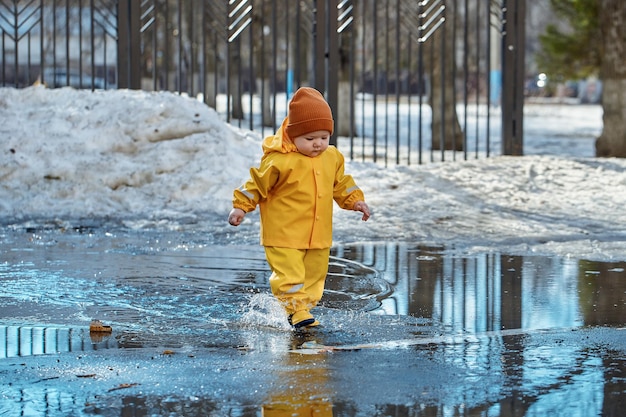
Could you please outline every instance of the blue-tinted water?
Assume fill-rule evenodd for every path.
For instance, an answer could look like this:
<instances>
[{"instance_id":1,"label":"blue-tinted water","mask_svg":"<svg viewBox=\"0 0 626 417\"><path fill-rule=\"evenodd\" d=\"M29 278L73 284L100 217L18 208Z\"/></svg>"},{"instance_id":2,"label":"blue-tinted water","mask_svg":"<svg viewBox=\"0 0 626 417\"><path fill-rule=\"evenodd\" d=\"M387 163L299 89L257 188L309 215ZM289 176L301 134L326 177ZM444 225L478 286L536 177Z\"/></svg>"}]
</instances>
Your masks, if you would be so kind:
<instances>
[{"instance_id":1,"label":"blue-tinted water","mask_svg":"<svg viewBox=\"0 0 626 417\"><path fill-rule=\"evenodd\" d=\"M609 263L543 256L512 256L494 251L461 256L444 248L405 243L373 243L333 247L326 292L320 307L313 311L324 326L309 332L294 334L269 292L267 281L270 274L259 246L225 246L203 243L201 235L151 232L87 233L52 231L4 231L0 245L0 381L0 414L5 415L258 415L285 415L314 410L320 415L351 416L557 415L570 416L617 415L615 410L623 410L626 387L626 262ZM360 350L301 355L297 348L314 342L316 346L361 346ZM89 333L89 321L99 319L114 328L111 335Z\"/></svg>"}]
</instances>

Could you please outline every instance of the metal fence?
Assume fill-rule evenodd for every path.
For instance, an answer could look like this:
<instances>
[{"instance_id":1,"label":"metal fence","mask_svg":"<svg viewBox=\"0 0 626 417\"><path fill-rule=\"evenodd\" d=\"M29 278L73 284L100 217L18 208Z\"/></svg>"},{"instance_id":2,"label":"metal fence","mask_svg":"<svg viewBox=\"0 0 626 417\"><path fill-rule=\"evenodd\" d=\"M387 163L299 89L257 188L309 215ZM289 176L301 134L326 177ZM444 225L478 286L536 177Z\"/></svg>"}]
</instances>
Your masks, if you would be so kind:
<instances>
[{"instance_id":1,"label":"metal fence","mask_svg":"<svg viewBox=\"0 0 626 417\"><path fill-rule=\"evenodd\" d=\"M350 159L398 164L413 164L431 161L466 159L499 153L522 154L523 33L524 0L166 0L0 0L0 29L2 33L1 86L25 87L39 81L53 87L69 85L78 88L123 88L173 91L193 97L216 109L226 122L266 134L273 132L285 116L290 95L301 85L311 85L324 92L337 121L333 141Z\"/></svg>"}]
</instances>

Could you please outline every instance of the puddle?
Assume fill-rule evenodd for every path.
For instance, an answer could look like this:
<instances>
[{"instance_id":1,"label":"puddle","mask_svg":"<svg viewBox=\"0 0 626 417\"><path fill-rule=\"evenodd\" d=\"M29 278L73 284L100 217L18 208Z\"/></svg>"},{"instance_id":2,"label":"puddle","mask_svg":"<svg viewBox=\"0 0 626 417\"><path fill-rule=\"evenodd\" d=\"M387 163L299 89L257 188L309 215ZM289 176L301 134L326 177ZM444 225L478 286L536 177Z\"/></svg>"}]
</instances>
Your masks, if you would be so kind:
<instances>
[{"instance_id":1,"label":"puddle","mask_svg":"<svg viewBox=\"0 0 626 417\"><path fill-rule=\"evenodd\" d=\"M447 255L443 248L394 243L339 247L334 252L337 257L357 262L376 271L392 288L392 292L382 300L381 314L406 315L431 319L451 333L472 333L508 329L524 330L558 328L573 328L592 325L623 326L626 322L626 262L596 262L557 257L527 256L513 256L496 253L482 253L465 257Z\"/></svg>"},{"instance_id":2,"label":"puddle","mask_svg":"<svg viewBox=\"0 0 626 417\"><path fill-rule=\"evenodd\" d=\"M303 333L293 333L268 290L268 270L261 247L202 244L202 237L192 234L41 232L28 233L4 232L0 246L0 380L8 383L0 392L0 415L227 415L254 416L314 411L323 416L512 415L541 416L619 415L611 410L623 410L626 387L626 262L605 263L556 257L514 256L492 252L459 256L442 248L399 243L365 244L333 247L325 297L315 312L324 327ZM336 347L360 345L359 349L305 355L294 353L303 343ZM94 318L114 327L111 336L89 334L88 324Z\"/></svg>"}]
</instances>

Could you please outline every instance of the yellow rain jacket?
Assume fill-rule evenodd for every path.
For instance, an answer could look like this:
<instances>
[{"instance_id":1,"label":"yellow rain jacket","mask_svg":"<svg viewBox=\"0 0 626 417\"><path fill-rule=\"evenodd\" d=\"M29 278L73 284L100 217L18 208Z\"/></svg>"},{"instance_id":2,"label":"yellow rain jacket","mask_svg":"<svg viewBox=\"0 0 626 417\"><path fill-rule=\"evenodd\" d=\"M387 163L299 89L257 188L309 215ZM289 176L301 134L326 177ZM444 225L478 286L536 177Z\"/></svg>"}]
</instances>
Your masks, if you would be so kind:
<instances>
[{"instance_id":1,"label":"yellow rain jacket","mask_svg":"<svg viewBox=\"0 0 626 417\"><path fill-rule=\"evenodd\" d=\"M233 207L241 209L245 212L252 212L259 204L261 220L261 245L299 249L318 249L331 247L332 241L333 199L341 208L351 210L357 201L364 201L364 195L350 175L344 174L344 157L334 146L330 146L321 154L315 157L310 157L299 153L295 145L285 132L287 118L275 135L266 137L263 143L264 154L259 167L250 169L250 179L234 192Z\"/></svg>"}]
</instances>

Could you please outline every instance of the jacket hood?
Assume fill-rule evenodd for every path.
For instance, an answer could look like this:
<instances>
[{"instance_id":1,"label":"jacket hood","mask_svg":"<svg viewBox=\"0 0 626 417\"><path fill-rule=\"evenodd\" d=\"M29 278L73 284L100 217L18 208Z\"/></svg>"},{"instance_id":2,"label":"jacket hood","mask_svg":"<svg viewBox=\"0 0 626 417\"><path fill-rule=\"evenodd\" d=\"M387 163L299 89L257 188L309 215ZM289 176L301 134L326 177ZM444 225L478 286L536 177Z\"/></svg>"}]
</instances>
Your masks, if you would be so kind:
<instances>
[{"instance_id":1,"label":"jacket hood","mask_svg":"<svg viewBox=\"0 0 626 417\"><path fill-rule=\"evenodd\" d=\"M275 134L267 137L263 140L262 145L263 151L265 156L273 152L285 153L294 152L298 152L297 148L293 142L289 137L286 132L286 127L288 123L288 118L285 118L282 124Z\"/></svg>"}]
</instances>

